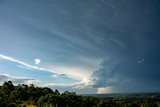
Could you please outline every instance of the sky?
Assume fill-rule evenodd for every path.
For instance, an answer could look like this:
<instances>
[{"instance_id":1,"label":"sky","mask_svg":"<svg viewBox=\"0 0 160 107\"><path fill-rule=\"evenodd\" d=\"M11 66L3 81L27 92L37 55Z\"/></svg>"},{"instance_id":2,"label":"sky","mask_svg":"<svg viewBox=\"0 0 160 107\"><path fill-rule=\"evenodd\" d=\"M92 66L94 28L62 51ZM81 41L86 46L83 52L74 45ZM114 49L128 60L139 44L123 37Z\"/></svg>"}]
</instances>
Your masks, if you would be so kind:
<instances>
[{"instance_id":1,"label":"sky","mask_svg":"<svg viewBox=\"0 0 160 107\"><path fill-rule=\"evenodd\" d=\"M11 80L15 85L20 84L35 84L35 86L46 87L51 87L53 90L58 89L61 93L67 90L75 92L79 94L94 94L113 93L136 92L155 92L160 91L160 43L159 45L160 37L160 0L0 0L0 84L4 83L2 82Z\"/></svg>"}]
</instances>

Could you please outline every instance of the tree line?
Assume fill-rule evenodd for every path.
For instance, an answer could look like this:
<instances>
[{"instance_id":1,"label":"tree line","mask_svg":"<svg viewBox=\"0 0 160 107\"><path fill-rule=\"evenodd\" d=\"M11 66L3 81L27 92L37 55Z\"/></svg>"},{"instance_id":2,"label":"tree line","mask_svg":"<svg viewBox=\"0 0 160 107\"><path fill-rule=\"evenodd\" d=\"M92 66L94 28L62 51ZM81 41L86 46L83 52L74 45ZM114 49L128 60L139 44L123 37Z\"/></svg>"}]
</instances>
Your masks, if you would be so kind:
<instances>
[{"instance_id":1,"label":"tree line","mask_svg":"<svg viewBox=\"0 0 160 107\"><path fill-rule=\"evenodd\" d=\"M29 85L29 86L25 84L21 84L14 86L11 81L5 81L0 87L0 107L27 107L29 105L36 105L33 107L160 107L160 97L156 96L153 96L145 98L114 98L104 97L86 96L78 95L74 92L70 92L66 91L63 93L59 93L58 89L53 91L53 90L47 87L36 87L32 84Z\"/></svg>"}]
</instances>

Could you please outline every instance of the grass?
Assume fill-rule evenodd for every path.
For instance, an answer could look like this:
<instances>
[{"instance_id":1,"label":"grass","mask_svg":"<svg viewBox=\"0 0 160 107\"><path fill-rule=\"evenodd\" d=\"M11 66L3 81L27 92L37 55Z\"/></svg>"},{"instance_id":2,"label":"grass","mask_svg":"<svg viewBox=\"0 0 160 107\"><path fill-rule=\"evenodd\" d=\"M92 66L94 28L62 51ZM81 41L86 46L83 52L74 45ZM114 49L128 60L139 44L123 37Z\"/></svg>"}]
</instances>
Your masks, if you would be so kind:
<instances>
[{"instance_id":1,"label":"grass","mask_svg":"<svg viewBox=\"0 0 160 107\"><path fill-rule=\"evenodd\" d=\"M28 105L25 107L38 107L35 105Z\"/></svg>"},{"instance_id":2,"label":"grass","mask_svg":"<svg viewBox=\"0 0 160 107\"><path fill-rule=\"evenodd\" d=\"M21 107L25 106L26 107L38 107L35 105L25 104L21 104Z\"/></svg>"}]
</instances>

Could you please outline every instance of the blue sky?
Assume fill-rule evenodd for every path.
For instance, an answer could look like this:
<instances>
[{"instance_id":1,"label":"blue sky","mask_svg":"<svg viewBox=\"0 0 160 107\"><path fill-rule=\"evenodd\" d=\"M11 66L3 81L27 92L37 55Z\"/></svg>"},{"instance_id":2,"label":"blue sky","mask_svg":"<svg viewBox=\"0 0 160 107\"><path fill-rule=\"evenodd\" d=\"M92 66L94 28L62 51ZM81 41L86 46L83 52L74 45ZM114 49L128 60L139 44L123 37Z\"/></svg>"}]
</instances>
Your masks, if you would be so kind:
<instances>
[{"instance_id":1,"label":"blue sky","mask_svg":"<svg viewBox=\"0 0 160 107\"><path fill-rule=\"evenodd\" d=\"M137 92L160 91L160 47L159 43L160 39L160 4L159 0L113 0L40 0L36 1L30 0L1 0L0 3L0 81L1 85L5 81L12 80L14 84L24 83L27 84L33 83L38 86L47 86L53 89L57 89L62 92L66 90L73 91L82 94L104 93L125 92Z\"/></svg>"}]
</instances>

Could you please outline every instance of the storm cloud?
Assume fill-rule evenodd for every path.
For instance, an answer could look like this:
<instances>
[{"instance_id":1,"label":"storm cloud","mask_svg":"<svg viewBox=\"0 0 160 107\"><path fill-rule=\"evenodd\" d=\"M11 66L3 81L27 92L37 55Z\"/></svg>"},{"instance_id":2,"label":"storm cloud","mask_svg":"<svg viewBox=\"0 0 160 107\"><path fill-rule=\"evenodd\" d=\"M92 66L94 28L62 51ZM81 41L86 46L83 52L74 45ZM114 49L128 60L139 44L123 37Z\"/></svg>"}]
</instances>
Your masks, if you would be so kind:
<instances>
[{"instance_id":1,"label":"storm cloud","mask_svg":"<svg viewBox=\"0 0 160 107\"><path fill-rule=\"evenodd\" d=\"M146 91L159 91L160 77L159 68L160 70L160 47L159 43L160 39L159 35L160 33L160 0L114 0L68 0L70 1L62 0L50 0L46 1L42 0L37 1L29 0L23 0L19 1L16 0L12 1L1 1L0 4L0 53L1 57L8 56L15 59L0 60L0 74L10 74L13 78L18 73L20 78L26 75L30 78L36 78L35 76L43 83L38 85L47 85L53 88L59 88L61 91L66 89L80 93L94 93L117 92L132 92L136 90L137 92ZM38 61L35 68L34 58L39 58L43 62ZM1 80L4 80L7 76L1 75ZM19 68L18 68L16 64L24 66ZM33 69L24 69L24 67L29 67Z\"/></svg>"}]
</instances>

